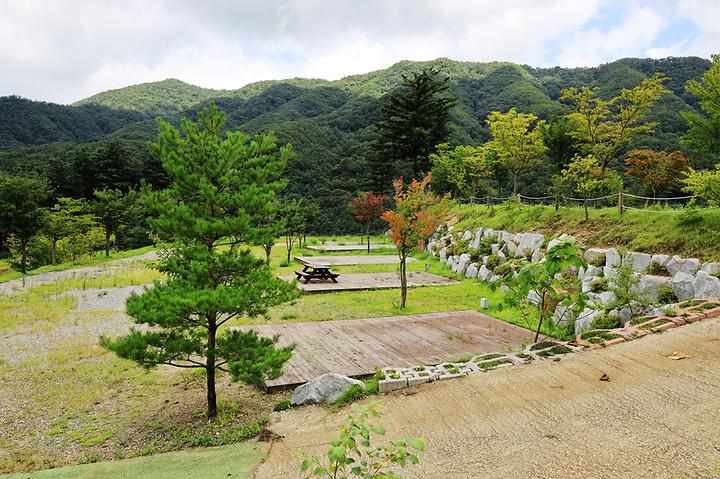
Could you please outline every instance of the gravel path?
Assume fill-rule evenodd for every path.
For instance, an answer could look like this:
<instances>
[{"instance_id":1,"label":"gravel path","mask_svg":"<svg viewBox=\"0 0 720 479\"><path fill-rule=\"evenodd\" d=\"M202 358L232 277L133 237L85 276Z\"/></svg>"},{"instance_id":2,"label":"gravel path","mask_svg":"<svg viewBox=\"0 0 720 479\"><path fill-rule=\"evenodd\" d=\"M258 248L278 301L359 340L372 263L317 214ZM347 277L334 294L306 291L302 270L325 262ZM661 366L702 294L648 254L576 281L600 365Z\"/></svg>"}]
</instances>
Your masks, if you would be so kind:
<instances>
[{"instance_id":1,"label":"gravel path","mask_svg":"<svg viewBox=\"0 0 720 479\"><path fill-rule=\"evenodd\" d=\"M115 260L96 266L78 268L67 270L42 273L31 275L18 279L0 283L0 295L6 295L19 294L30 288L55 282L64 279L85 276L91 276L97 274L108 274L115 270L123 269L127 267L131 264L140 261L147 261L157 259L156 251L152 251L141 255Z\"/></svg>"},{"instance_id":2,"label":"gravel path","mask_svg":"<svg viewBox=\"0 0 720 479\"><path fill-rule=\"evenodd\" d=\"M605 349L570 355L557 362L533 364L432 384L383 397L382 422L388 429L387 439L410 436L425 437L427 449L419 465L405 471L403 477L428 479L503 478L713 478L713 467L720 459L720 319L713 319ZM297 451L324 455L328 442L347 413L329 414L325 408L311 407L277 414L270 428L286 438L274 444L269 457L256 474L255 478L299 478ZM689 356L684 360L669 360L675 352ZM604 372L611 381L599 381Z\"/></svg>"}]
</instances>

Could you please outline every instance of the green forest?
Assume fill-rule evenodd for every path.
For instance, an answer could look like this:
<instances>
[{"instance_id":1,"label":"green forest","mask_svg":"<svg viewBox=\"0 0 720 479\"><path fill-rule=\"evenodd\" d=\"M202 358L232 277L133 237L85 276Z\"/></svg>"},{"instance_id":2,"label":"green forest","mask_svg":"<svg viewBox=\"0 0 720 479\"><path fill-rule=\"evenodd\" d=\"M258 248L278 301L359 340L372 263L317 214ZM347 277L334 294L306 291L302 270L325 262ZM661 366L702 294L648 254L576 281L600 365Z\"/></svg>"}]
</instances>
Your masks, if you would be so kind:
<instances>
[{"instance_id":1,"label":"green forest","mask_svg":"<svg viewBox=\"0 0 720 479\"><path fill-rule=\"evenodd\" d=\"M144 181L156 187L165 187L167 180L158 160L152 156L146 144L157 137L157 116L177 126L183 117L194 119L211 101L227 114L227 128L251 134L274 132L279 144L292 144L294 155L287 163L285 196L317 204L321 210L312 226L314 234L359 230L359 226L347 209L348 202L360 191L376 190L371 172L383 167L383 159L374 146L379 137L376 125L387 98L401 86L403 77L430 67L447 79L447 94L457 99L448 115L446 143L450 149L460 145L479 146L493 139L487 119L491 111L506 112L512 108L545 122L543 159L518 172L516 189L524 195L539 196L553 193L553 178L577 151L563 116L572 111L571 101L561 96L564 88L597 87L598 98L608 100L661 72L668 78L663 85L670 91L653 104L645 122L656 124L653 131L638 131L624 150L682 151L694 168L710 168L718 161L712 154L689 150L679 141L689 128L682 114L700 112L700 99L685 88L688 80L699 80L712 64L709 60L693 57L661 59L624 59L592 68L537 68L505 62L477 63L440 59L430 62L403 61L387 69L332 81L297 79L253 83L237 90L209 90L171 79L104 92L67 106L10 97L0 98L0 172L46 178L54 198L68 197L92 199L93 191L105 189L130 190ZM512 173L500 164L494 164L492 179L474 192L505 196L513 193ZM638 194L650 194L650 188L627 179ZM615 159L606 166L611 169L624 170L623 160Z\"/></svg>"}]
</instances>

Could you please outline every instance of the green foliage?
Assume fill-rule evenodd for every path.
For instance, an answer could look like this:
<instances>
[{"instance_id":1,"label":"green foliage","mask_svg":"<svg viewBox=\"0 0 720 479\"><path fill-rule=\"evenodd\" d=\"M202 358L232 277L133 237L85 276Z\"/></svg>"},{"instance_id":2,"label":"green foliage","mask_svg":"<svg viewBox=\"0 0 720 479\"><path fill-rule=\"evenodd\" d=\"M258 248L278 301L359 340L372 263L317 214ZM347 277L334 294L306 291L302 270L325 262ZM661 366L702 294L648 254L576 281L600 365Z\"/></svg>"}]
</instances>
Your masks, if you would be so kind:
<instances>
[{"instance_id":1,"label":"green foliage","mask_svg":"<svg viewBox=\"0 0 720 479\"><path fill-rule=\"evenodd\" d=\"M273 405L273 411L277 412L282 411L288 410L292 407L291 404L290 400L286 399L284 399L279 401Z\"/></svg>"},{"instance_id":2,"label":"green foliage","mask_svg":"<svg viewBox=\"0 0 720 479\"><path fill-rule=\"evenodd\" d=\"M720 155L720 55L714 55L712 65L709 71L705 72L700 80L689 80L686 85L687 91L699 99L702 114L692 111L683 112L682 117L688 122L689 128L682 140L684 144L698 151L713 155Z\"/></svg>"},{"instance_id":3,"label":"green foliage","mask_svg":"<svg viewBox=\"0 0 720 479\"><path fill-rule=\"evenodd\" d=\"M623 255L620 261L612 267L612 272L608 282L608 290L615 295L615 299L605 306L606 310L629 308L634 316L642 311L650 302L647 293L638 289L639 284L641 279L641 275L636 274L632 257Z\"/></svg>"},{"instance_id":4,"label":"green foliage","mask_svg":"<svg viewBox=\"0 0 720 479\"><path fill-rule=\"evenodd\" d=\"M402 468L419 463L418 453L425 450L424 440L409 438L403 440L392 440L389 444L377 445L373 436L385 436L385 429L381 426L369 423L369 419L381 417L376 407L381 403L373 402L366 406L352 406L356 414L348 416L347 422L340 427L340 436L333 440L325 458L317 456L311 457L304 453L300 454L303 459L300 468L307 478L347 479L353 477L368 479L402 479L402 476L388 469L392 467Z\"/></svg>"},{"instance_id":5,"label":"green foliage","mask_svg":"<svg viewBox=\"0 0 720 479\"><path fill-rule=\"evenodd\" d=\"M514 107L509 109L507 113L492 112L488 115L487 122L493 138L486 146L497 154L502 164L511 172L513 181L513 196L518 192L518 178L521 173L538 163L540 157L547 149L543 142L542 131L545 122L537 119L536 115L520 113Z\"/></svg>"},{"instance_id":6,"label":"green foliage","mask_svg":"<svg viewBox=\"0 0 720 479\"><path fill-rule=\"evenodd\" d=\"M430 155L433 178L432 186L435 191L441 193L451 192L455 198L470 198L478 196L488 187L484 185L491 173L487 156L488 150L482 147L458 146L452 149L448 144L444 143L437 146L437 152Z\"/></svg>"},{"instance_id":7,"label":"green foliage","mask_svg":"<svg viewBox=\"0 0 720 479\"><path fill-rule=\"evenodd\" d=\"M538 341L542 325L553 317L558 307L562 308L558 323L565 319L567 314L571 312L576 315L586 308L587 295L579 291L568 291L562 279L556 276L565 272L570 268L584 268L588 266L583 259L581 253L572 240L564 240L553 246L547 253L545 261L540 263L532 263L525 260L517 260L520 265L516 276L512 269L494 285L502 284L509 288L504 300L506 305L519 309L528 326L534 311L540 312L534 342Z\"/></svg>"},{"instance_id":8,"label":"green foliage","mask_svg":"<svg viewBox=\"0 0 720 479\"><path fill-rule=\"evenodd\" d=\"M605 313L600 315L596 317L592 323L591 328L594 329L612 329L617 328L622 326L621 318L617 315L613 315Z\"/></svg>"},{"instance_id":9,"label":"green foliage","mask_svg":"<svg viewBox=\"0 0 720 479\"><path fill-rule=\"evenodd\" d=\"M670 286L663 286L658 288L657 293L657 298L656 303L663 305L674 304L678 302L678 299L674 292Z\"/></svg>"},{"instance_id":10,"label":"green foliage","mask_svg":"<svg viewBox=\"0 0 720 479\"><path fill-rule=\"evenodd\" d=\"M50 190L46 180L40 179L11 176L0 173L0 241L12 237L16 239L20 255L19 267L23 275L27 270L27 247L29 240L44 227L46 220L46 213L43 207L50 195Z\"/></svg>"},{"instance_id":11,"label":"green foliage","mask_svg":"<svg viewBox=\"0 0 720 479\"><path fill-rule=\"evenodd\" d=\"M419 179L422 174L430 170L429 157L437 145L446 141L449 132L448 123L450 111L457 103L457 99L449 93L449 77L441 76L438 70L431 68L421 70L410 75L403 75L397 89L391 93L382 106L380 117L376 124L378 135L376 146L377 157L372 165L372 173L376 191L386 191L390 185L390 180L399 177Z\"/></svg>"},{"instance_id":12,"label":"green foliage","mask_svg":"<svg viewBox=\"0 0 720 479\"><path fill-rule=\"evenodd\" d=\"M686 179L683 181L686 186L684 190L695 195L702 197L710 204L714 206L720 206L720 162L714 170L698 170L691 169Z\"/></svg>"},{"instance_id":13,"label":"green foliage","mask_svg":"<svg viewBox=\"0 0 720 479\"><path fill-rule=\"evenodd\" d=\"M215 375L217 370L229 372L233 379L255 384L280 376L282 366L290 357L293 346L276 349L277 338L262 338L252 331L228 330L222 327L234 317L265 315L269 307L294 297L292 286L274 276L263 260L258 259L243 245L255 241L262 229L259 225L269 205L285 184L280 178L290 151L289 147L277 148L274 137L262 134L252 138L239 132L223 132L226 117L213 106L200 113L197 124L184 119L181 125L182 133L166 122L159 120L160 135L153 147L173 180L171 188L157 193L148 192L145 202L160 214L150 222L161 238L174 241L155 267L169 279L160 281L140 295L134 294L128 300L127 311L137 324L153 326L149 330L133 329L129 334L114 340L104 337L102 344L122 357L133 360L148 369L163 364L187 368L202 368L206 373L208 396L208 417L216 417Z\"/></svg>"},{"instance_id":14,"label":"green foliage","mask_svg":"<svg viewBox=\"0 0 720 479\"><path fill-rule=\"evenodd\" d=\"M379 393L379 387L378 380L374 377L365 381L363 385L354 384L347 388L337 400L333 403L332 408L333 410L337 410L345 405L356 401Z\"/></svg>"}]
</instances>

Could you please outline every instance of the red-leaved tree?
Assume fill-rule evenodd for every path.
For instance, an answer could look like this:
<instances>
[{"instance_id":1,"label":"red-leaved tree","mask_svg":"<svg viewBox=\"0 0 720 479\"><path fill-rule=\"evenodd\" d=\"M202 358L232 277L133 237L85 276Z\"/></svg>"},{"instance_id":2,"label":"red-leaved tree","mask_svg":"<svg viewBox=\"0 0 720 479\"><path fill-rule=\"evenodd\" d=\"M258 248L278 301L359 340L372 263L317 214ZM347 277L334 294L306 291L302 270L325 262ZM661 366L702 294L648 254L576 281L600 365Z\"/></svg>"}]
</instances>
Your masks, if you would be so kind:
<instances>
[{"instance_id":1,"label":"red-leaved tree","mask_svg":"<svg viewBox=\"0 0 720 479\"><path fill-rule=\"evenodd\" d=\"M682 180L687 174L690 166L689 161L680 151L669 152L644 149L636 150L629 151L625 162L627 166L626 173L639 178L650 187L654 199L663 188L673 190L679 188Z\"/></svg>"},{"instance_id":2,"label":"red-leaved tree","mask_svg":"<svg viewBox=\"0 0 720 479\"><path fill-rule=\"evenodd\" d=\"M442 200L427 190L431 177L430 173L421 181L413 180L405 189L402 178L394 181L395 194L393 199L395 204L394 209L385 211L380 218L387 222L390 229L390 236L397 248L400 262L401 296L400 309L406 306L407 288L406 259L414 251L422 249L426 240L446 218L446 209Z\"/></svg>"},{"instance_id":3,"label":"red-leaved tree","mask_svg":"<svg viewBox=\"0 0 720 479\"><path fill-rule=\"evenodd\" d=\"M367 239L367 250L370 254L370 229L372 222L382 214L385 209L385 202L391 198L385 195L376 195L371 191L367 192L361 192L353 199L348 203L348 210L353 214L357 221L363 225L365 230L365 235Z\"/></svg>"}]
</instances>

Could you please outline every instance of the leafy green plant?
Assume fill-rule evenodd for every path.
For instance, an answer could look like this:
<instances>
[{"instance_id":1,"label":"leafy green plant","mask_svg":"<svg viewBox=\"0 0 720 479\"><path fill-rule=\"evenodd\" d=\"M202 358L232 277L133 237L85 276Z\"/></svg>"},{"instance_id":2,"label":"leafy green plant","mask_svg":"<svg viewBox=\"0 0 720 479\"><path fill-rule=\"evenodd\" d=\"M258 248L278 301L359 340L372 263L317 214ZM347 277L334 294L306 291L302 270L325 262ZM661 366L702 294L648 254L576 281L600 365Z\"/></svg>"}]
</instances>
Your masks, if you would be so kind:
<instances>
[{"instance_id":1,"label":"leafy green plant","mask_svg":"<svg viewBox=\"0 0 720 479\"><path fill-rule=\"evenodd\" d=\"M306 474L304 478L345 479L353 477L367 479L403 479L400 475L388 470L388 467L397 466L401 468L420 463L417 453L424 451L425 447L424 441L419 438L407 438L403 440L393 440L388 444L374 445L374 436L382 436L386 433L383 426L369 423L369 418L379 418L380 414L377 409L381 402L373 402L365 406L353 406L354 415L349 415L346 422L340 428L339 436L333 439L325 457L315 456L310 457L305 453L300 453L303 460L300 466L301 471Z\"/></svg>"},{"instance_id":2,"label":"leafy green plant","mask_svg":"<svg viewBox=\"0 0 720 479\"><path fill-rule=\"evenodd\" d=\"M285 399L279 401L273 405L273 411L277 412L279 411L283 411L287 410L291 408L291 404L289 400Z\"/></svg>"},{"instance_id":3,"label":"leafy green plant","mask_svg":"<svg viewBox=\"0 0 720 479\"><path fill-rule=\"evenodd\" d=\"M594 320L591 325L592 329L611 329L618 328L622 326L622 320L618 315L610 314L605 313L598 316Z\"/></svg>"},{"instance_id":4,"label":"leafy green plant","mask_svg":"<svg viewBox=\"0 0 720 479\"><path fill-rule=\"evenodd\" d=\"M615 299L605 306L606 310L620 309L629 308L633 316L641 313L651 302L646 291L639 290L638 286L642 277L635 273L633 257L621 255L621 260L612 267L612 277L608 284L608 290L615 294Z\"/></svg>"},{"instance_id":5,"label":"leafy green plant","mask_svg":"<svg viewBox=\"0 0 720 479\"><path fill-rule=\"evenodd\" d=\"M492 285L497 288L501 283L508 288L505 298L505 304L518 309L521 313L525 322L530 326L532 318L538 315L534 342L537 342L543 324L558 313L556 323L560 323L571 314L576 316L585 308L588 299L587 294L580 291L570 291L565 289L562 280L557 276L571 268L585 268L587 265L573 241L569 239L560 242L551 248L547 253L545 262L539 263L523 262L516 278L514 273L508 273ZM553 324L550 330L554 330Z\"/></svg>"},{"instance_id":6,"label":"leafy green plant","mask_svg":"<svg viewBox=\"0 0 720 479\"><path fill-rule=\"evenodd\" d=\"M608 290L608 278L599 278L590 282L590 289L595 293L600 293L604 292Z\"/></svg>"},{"instance_id":7,"label":"leafy green plant","mask_svg":"<svg viewBox=\"0 0 720 479\"><path fill-rule=\"evenodd\" d=\"M342 394L332 405L331 409L336 410L347 404L351 403L369 396L378 394L379 388L378 380L374 377L369 379L362 385L353 384L345 390Z\"/></svg>"},{"instance_id":8,"label":"leafy green plant","mask_svg":"<svg viewBox=\"0 0 720 479\"><path fill-rule=\"evenodd\" d=\"M662 286L657 289L657 300L656 298L657 303L662 305L671 304L677 303L678 299L671 287L666 285L667 286Z\"/></svg>"},{"instance_id":9,"label":"leafy green plant","mask_svg":"<svg viewBox=\"0 0 720 479\"><path fill-rule=\"evenodd\" d=\"M487 257L486 267L490 270L493 271L500 265L500 258L497 254L493 254Z\"/></svg>"}]
</instances>

